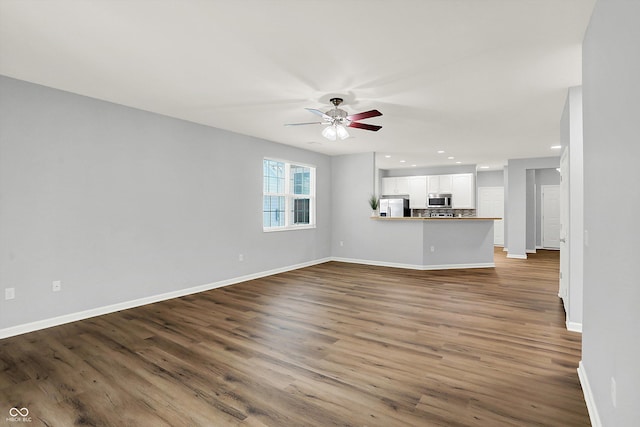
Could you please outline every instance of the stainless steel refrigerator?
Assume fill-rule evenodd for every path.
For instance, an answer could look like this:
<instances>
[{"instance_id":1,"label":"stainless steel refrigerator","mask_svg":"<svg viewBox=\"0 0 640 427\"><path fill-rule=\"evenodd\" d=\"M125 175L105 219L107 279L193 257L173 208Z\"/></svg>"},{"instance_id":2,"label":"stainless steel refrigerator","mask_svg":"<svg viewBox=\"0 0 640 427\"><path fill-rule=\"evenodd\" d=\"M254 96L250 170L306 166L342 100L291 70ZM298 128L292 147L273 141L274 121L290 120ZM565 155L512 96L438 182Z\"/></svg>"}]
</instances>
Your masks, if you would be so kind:
<instances>
[{"instance_id":1,"label":"stainless steel refrigerator","mask_svg":"<svg viewBox=\"0 0 640 427\"><path fill-rule=\"evenodd\" d=\"M380 216L385 217L406 217L410 216L409 199L401 198L390 198L386 199L380 199L379 207L380 211Z\"/></svg>"}]
</instances>

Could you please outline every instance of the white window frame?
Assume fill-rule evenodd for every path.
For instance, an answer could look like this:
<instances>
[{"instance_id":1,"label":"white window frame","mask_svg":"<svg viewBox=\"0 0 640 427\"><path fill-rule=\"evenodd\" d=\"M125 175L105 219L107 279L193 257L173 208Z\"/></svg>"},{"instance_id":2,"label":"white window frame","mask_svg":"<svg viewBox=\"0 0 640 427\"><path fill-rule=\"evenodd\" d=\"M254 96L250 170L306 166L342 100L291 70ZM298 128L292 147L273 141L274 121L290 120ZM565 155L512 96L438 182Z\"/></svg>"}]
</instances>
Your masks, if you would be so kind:
<instances>
[{"instance_id":1,"label":"white window frame","mask_svg":"<svg viewBox=\"0 0 640 427\"><path fill-rule=\"evenodd\" d=\"M262 182L263 190L262 204L263 206L262 212L263 218L263 232L270 232L309 229L316 229L316 169L315 165L267 157L264 157L262 165L264 169L264 160L283 163L285 165L284 188L284 193L269 193L265 191L264 184L264 173ZM264 196L277 196L284 197L285 201L285 214L284 226L264 226ZM310 195L298 195L292 193L291 182L291 166L300 166L310 169ZM294 200L298 198L309 199L309 224L294 224L292 212Z\"/></svg>"}]
</instances>

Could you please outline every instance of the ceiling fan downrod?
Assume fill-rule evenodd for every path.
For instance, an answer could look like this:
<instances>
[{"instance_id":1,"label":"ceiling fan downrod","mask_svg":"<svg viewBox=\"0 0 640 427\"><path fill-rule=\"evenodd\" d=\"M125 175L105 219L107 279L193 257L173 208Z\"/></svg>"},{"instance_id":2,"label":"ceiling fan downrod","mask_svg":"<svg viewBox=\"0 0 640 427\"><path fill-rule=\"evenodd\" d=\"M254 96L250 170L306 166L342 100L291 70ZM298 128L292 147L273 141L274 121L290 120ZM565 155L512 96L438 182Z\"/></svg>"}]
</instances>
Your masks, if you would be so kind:
<instances>
[{"instance_id":1,"label":"ceiling fan downrod","mask_svg":"<svg viewBox=\"0 0 640 427\"><path fill-rule=\"evenodd\" d=\"M343 102L343 99L341 98L331 98L330 101L336 108Z\"/></svg>"}]
</instances>

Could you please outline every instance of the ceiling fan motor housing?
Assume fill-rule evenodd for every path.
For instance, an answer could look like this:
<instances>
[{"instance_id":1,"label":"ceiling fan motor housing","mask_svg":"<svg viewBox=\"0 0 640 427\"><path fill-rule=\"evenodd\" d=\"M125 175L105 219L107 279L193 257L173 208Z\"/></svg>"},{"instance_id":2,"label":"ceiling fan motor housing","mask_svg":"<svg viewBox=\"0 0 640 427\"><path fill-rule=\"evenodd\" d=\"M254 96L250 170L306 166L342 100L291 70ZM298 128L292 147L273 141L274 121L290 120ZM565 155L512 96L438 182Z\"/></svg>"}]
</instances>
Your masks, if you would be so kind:
<instances>
[{"instance_id":1,"label":"ceiling fan motor housing","mask_svg":"<svg viewBox=\"0 0 640 427\"><path fill-rule=\"evenodd\" d=\"M347 116L347 112L341 109L337 108L344 100L341 98L331 98L330 101L334 106L335 108L330 110L324 113L332 119L331 123L335 125L336 124L342 124L348 122Z\"/></svg>"},{"instance_id":2,"label":"ceiling fan motor housing","mask_svg":"<svg viewBox=\"0 0 640 427\"><path fill-rule=\"evenodd\" d=\"M326 112L326 114L332 118L334 120L345 121L347 116L347 112L341 109L336 108Z\"/></svg>"}]
</instances>

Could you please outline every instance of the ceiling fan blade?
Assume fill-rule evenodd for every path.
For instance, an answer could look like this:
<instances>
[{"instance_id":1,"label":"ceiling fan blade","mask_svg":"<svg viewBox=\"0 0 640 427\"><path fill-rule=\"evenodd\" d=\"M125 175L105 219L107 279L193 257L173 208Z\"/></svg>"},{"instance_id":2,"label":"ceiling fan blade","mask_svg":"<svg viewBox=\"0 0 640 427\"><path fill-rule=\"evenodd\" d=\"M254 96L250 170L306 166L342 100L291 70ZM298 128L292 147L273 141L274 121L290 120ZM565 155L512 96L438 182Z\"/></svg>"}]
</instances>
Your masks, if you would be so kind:
<instances>
[{"instance_id":1,"label":"ceiling fan blade","mask_svg":"<svg viewBox=\"0 0 640 427\"><path fill-rule=\"evenodd\" d=\"M377 131L382 128L382 126L367 124L356 122L352 122L347 126L350 127L356 128L373 131Z\"/></svg>"},{"instance_id":2,"label":"ceiling fan blade","mask_svg":"<svg viewBox=\"0 0 640 427\"><path fill-rule=\"evenodd\" d=\"M313 113L322 117L326 120L332 120L332 118L323 112L317 109L305 108L307 110Z\"/></svg>"},{"instance_id":3,"label":"ceiling fan blade","mask_svg":"<svg viewBox=\"0 0 640 427\"><path fill-rule=\"evenodd\" d=\"M325 122L305 122L303 123L296 123L286 124L283 126L296 126L305 125L318 124L322 124Z\"/></svg>"},{"instance_id":4,"label":"ceiling fan blade","mask_svg":"<svg viewBox=\"0 0 640 427\"><path fill-rule=\"evenodd\" d=\"M363 120L364 119L373 117L382 116L382 113L377 110L369 110L371 111L362 112L347 116L347 119L353 121Z\"/></svg>"}]
</instances>

